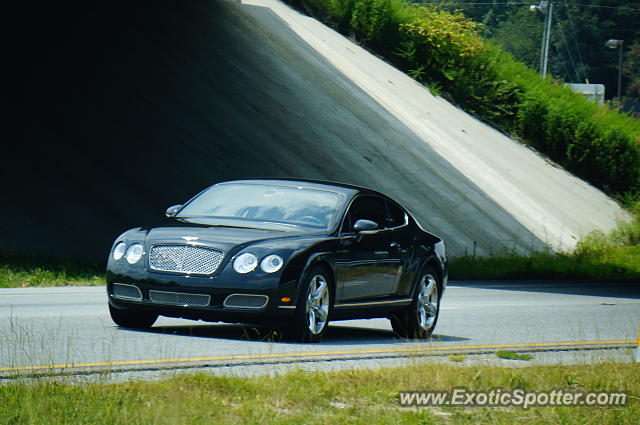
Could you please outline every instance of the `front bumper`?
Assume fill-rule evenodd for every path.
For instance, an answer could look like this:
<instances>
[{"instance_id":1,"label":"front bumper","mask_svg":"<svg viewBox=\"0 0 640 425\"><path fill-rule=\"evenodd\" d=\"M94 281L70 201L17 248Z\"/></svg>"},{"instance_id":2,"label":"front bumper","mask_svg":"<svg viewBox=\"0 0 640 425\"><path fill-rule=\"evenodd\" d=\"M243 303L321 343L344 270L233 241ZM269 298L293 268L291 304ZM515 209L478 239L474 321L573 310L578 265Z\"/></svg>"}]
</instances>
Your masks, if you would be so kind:
<instances>
[{"instance_id":1,"label":"front bumper","mask_svg":"<svg viewBox=\"0 0 640 425\"><path fill-rule=\"evenodd\" d=\"M165 316L216 322L268 323L291 319L295 310L295 300L296 280L282 284L275 279L266 279L258 283L232 283L219 278L184 276L147 272L144 276L114 273L107 271L107 291L110 304L117 309L151 312ZM282 298L287 298L291 300L283 303Z\"/></svg>"}]
</instances>

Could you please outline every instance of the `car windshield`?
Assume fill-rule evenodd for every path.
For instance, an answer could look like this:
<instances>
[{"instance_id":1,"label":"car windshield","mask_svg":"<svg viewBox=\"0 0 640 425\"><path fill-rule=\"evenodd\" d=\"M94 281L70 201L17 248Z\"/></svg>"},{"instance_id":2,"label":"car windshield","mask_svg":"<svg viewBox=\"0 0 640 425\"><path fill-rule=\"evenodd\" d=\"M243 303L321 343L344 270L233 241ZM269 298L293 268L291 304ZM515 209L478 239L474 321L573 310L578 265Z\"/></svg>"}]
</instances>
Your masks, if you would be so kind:
<instances>
[{"instance_id":1,"label":"car windshield","mask_svg":"<svg viewBox=\"0 0 640 425\"><path fill-rule=\"evenodd\" d=\"M341 194L332 191L305 188L239 183L227 183L211 187L189 202L179 213L176 218L192 222L199 222L205 224L237 225L241 227L253 227L258 223L275 223L278 230L288 227L304 227L327 230L336 219L341 201ZM239 222L251 222L248 226Z\"/></svg>"}]
</instances>

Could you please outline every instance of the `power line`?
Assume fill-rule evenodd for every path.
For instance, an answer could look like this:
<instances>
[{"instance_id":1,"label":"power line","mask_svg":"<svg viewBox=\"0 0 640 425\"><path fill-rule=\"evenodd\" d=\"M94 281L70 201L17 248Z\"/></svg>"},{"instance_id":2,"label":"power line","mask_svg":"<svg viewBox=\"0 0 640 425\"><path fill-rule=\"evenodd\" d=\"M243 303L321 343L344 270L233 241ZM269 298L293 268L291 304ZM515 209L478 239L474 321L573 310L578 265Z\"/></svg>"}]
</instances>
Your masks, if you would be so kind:
<instances>
[{"instance_id":1,"label":"power line","mask_svg":"<svg viewBox=\"0 0 640 425\"><path fill-rule=\"evenodd\" d=\"M575 44L578 56L578 61L583 71L583 75L586 81L588 79L588 75L586 73L583 57L581 51L580 44L578 40L576 28L574 24L573 19L566 1L564 2L565 12L569 21L572 37L573 35L573 40Z\"/></svg>"},{"instance_id":2,"label":"power line","mask_svg":"<svg viewBox=\"0 0 640 425\"><path fill-rule=\"evenodd\" d=\"M598 8L614 9L625 10L631 11L640 12L640 8L633 8L621 6L612 6L598 5L594 5L578 3L568 3L566 4L577 6L587 7Z\"/></svg>"},{"instance_id":3,"label":"power line","mask_svg":"<svg viewBox=\"0 0 640 425\"><path fill-rule=\"evenodd\" d=\"M441 2L411 2L414 4L438 5L491 5L489 6L496 5L527 5L532 3L530 2Z\"/></svg>"},{"instance_id":4,"label":"power line","mask_svg":"<svg viewBox=\"0 0 640 425\"><path fill-rule=\"evenodd\" d=\"M536 3L536 0L533 0L528 2L422 2L418 1L411 4L442 6L462 6L469 5L491 7L495 5L502 5L513 6L530 5ZM585 7L598 8L613 9L630 11L636 13L640 12L640 8L633 8L621 6L616 6L594 5L579 3L564 3L568 5Z\"/></svg>"},{"instance_id":5,"label":"power line","mask_svg":"<svg viewBox=\"0 0 640 425\"><path fill-rule=\"evenodd\" d=\"M567 38L565 35L562 25L559 20L557 23L557 28L558 28L563 41L564 46L568 57L571 64L576 78L576 82L582 81L578 72L578 68L572 54L568 44Z\"/></svg>"},{"instance_id":6,"label":"power line","mask_svg":"<svg viewBox=\"0 0 640 425\"><path fill-rule=\"evenodd\" d=\"M518 28L529 27L533 27L537 28L541 25L520 24L516 25L499 24L499 28ZM618 32L636 32L639 30L637 29L607 29L607 31ZM583 30L590 30L590 28L582 27L576 27L576 29Z\"/></svg>"},{"instance_id":7,"label":"power line","mask_svg":"<svg viewBox=\"0 0 640 425\"><path fill-rule=\"evenodd\" d=\"M557 62L561 63L565 71L565 75L568 76L570 76L570 72L567 66L567 62L563 60L559 52L552 52L556 49L551 50L553 51L551 52L556 53L557 57L558 57L561 59Z\"/></svg>"}]
</instances>

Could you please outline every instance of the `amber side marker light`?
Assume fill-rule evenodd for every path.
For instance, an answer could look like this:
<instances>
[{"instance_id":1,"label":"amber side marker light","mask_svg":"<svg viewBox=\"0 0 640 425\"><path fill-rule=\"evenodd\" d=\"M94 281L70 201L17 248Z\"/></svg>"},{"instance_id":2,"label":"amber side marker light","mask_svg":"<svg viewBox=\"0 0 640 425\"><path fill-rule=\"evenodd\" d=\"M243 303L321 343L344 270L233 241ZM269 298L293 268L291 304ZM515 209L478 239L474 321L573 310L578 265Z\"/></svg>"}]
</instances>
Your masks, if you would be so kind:
<instances>
[{"instance_id":1,"label":"amber side marker light","mask_svg":"<svg viewBox=\"0 0 640 425\"><path fill-rule=\"evenodd\" d=\"M291 301L291 298L289 297L282 297L280 301L284 303L287 303Z\"/></svg>"}]
</instances>

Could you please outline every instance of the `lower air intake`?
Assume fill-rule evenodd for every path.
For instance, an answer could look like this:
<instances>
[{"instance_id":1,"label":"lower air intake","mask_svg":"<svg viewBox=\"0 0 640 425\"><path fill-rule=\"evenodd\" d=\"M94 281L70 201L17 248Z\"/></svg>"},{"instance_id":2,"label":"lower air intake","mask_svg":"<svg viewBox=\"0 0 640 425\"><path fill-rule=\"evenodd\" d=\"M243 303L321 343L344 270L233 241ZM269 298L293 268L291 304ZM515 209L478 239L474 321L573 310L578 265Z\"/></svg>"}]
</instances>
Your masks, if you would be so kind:
<instances>
[{"instance_id":1,"label":"lower air intake","mask_svg":"<svg viewBox=\"0 0 640 425\"><path fill-rule=\"evenodd\" d=\"M112 288L113 296L117 298L131 300L142 300L142 295L138 287L129 284L113 283Z\"/></svg>"},{"instance_id":2,"label":"lower air intake","mask_svg":"<svg viewBox=\"0 0 640 425\"><path fill-rule=\"evenodd\" d=\"M263 308L267 305L269 297L265 295L237 294L232 294L227 297L223 303L224 307L234 308L253 309L259 309Z\"/></svg>"},{"instance_id":3,"label":"lower air intake","mask_svg":"<svg viewBox=\"0 0 640 425\"><path fill-rule=\"evenodd\" d=\"M149 290L149 298L151 302L162 304L186 306L208 306L210 302L210 296L202 294L195 294L172 292Z\"/></svg>"}]
</instances>

